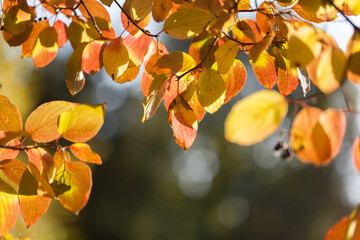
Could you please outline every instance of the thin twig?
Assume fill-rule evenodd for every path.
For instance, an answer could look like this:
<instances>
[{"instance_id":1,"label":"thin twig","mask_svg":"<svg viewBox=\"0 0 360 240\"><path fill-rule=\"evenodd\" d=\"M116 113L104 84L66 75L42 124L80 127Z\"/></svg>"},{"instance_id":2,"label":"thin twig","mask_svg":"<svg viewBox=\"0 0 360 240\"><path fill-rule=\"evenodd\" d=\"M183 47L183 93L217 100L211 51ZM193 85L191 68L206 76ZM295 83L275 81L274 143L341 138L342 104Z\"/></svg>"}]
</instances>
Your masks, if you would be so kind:
<instances>
[{"instance_id":1,"label":"thin twig","mask_svg":"<svg viewBox=\"0 0 360 240\"><path fill-rule=\"evenodd\" d=\"M259 44L260 42L247 43L243 42L240 41L234 38L227 34L228 33L223 32L224 36L229 39L241 45L248 46ZM284 41L273 41L272 44L279 44L284 43Z\"/></svg>"},{"instance_id":2,"label":"thin twig","mask_svg":"<svg viewBox=\"0 0 360 240\"><path fill-rule=\"evenodd\" d=\"M180 75L181 76L175 76L177 77L177 81L178 81L183 77L189 73L193 71L202 67L204 63L211 51L213 47L214 47L218 40L218 37L216 37L206 53L204 57L199 64L198 64L194 67Z\"/></svg>"},{"instance_id":3,"label":"thin twig","mask_svg":"<svg viewBox=\"0 0 360 240\"><path fill-rule=\"evenodd\" d=\"M158 37L158 36L161 32L155 35L150 33L149 31L142 28L134 21L131 17L123 8L117 1L118 0L114 0L114 1L116 4L121 10L132 24L136 27L142 32L146 35L150 36L151 37Z\"/></svg>"},{"instance_id":4,"label":"thin twig","mask_svg":"<svg viewBox=\"0 0 360 240\"><path fill-rule=\"evenodd\" d=\"M97 24L95 19L91 13L90 12L88 8L83 0L80 0L80 5L81 3L84 7L86 11L90 17L93 23L96 30L100 35L103 39L104 38L100 29Z\"/></svg>"},{"instance_id":5,"label":"thin twig","mask_svg":"<svg viewBox=\"0 0 360 240\"><path fill-rule=\"evenodd\" d=\"M20 145L12 146L0 145L0 149L2 148L6 149L17 150L26 150L40 148L52 148L56 149L58 148L58 144L54 142L55 143L50 143L39 145L32 145L28 146Z\"/></svg>"},{"instance_id":6,"label":"thin twig","mask_svg":"<svg viewBox=\"0 0 360 240\"><path fill-rule=\"evenodd\" d=\"M345 18L347 22L351 24L355 30L356 31L359 33L360 33L360 28L353 23L348 17L348 16L344 14L341 10L342 9L337 8L339 7L335 5L332 0L327 0L327 2L331 5Z\"/></svg>"}]
</instances>

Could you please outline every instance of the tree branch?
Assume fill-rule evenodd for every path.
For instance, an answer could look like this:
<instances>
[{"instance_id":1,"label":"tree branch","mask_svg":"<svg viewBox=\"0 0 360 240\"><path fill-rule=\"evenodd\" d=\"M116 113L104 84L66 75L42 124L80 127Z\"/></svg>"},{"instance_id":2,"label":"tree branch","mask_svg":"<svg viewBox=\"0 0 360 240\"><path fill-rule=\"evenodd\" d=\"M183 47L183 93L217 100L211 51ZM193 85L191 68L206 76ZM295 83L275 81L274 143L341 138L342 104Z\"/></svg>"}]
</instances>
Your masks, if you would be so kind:
<instances>
[{"instance_id":1,"label":"tree branch","mask_svg":"<svg viewBox=\"0 0 360 240\"><path fill-rule=\"evenodd\" d=\"M205 61L210 53L212 49L215 45L218 40L218 37L216 37L206 53L204 57L199 64L198 64L194 67L184 73L179 76L175 76L177 77L177 81L178 81L183 77L189 73L193 71L202 67Z\"/></svg>"},{"instance_id":2,"label":"tree branch","mask_svg":"<svg viewBox=\"0 0 360 240\"><path fill-rule=\"evenodd\" d=\"M90 17L93 23L96 30L100 35L103 39L104 38L100 29L97 24L95 19L91 13L90 12L88 8L83 0L80 0L80 5L81 3L84 7L86 11Z\"/></svg>"},{"instance_id":3,"label":"tree branch","mask_svg":"<svg viewBox=\"0 0 360 240\"><path fill-rule=\"evenodd\" d=\"M327 2L335 8L345 19L345 20L351 24L355 30L356 31L359 33L360 33L360 28L353 23L348 17L348 16L343 13L339 7L334 4L332 0L327 0Z\"/></svg>"},{"instance_id":4,"label":"tree branch","mask_svg":"<svg viewBox=\"0 0 360 240\"><path fill-rule=\"evenodd\" d=\"M116 4L121 10L132 24L136 27L142 32L146 35L150 36L151 37L156 37L156 39L161 32L159 32L159 33L155 35L150 33L149 31L142 28L134 21L131 17L123 8L117 1L118 0L114 0L114 1Z\"/></svg>"}]
</instances>

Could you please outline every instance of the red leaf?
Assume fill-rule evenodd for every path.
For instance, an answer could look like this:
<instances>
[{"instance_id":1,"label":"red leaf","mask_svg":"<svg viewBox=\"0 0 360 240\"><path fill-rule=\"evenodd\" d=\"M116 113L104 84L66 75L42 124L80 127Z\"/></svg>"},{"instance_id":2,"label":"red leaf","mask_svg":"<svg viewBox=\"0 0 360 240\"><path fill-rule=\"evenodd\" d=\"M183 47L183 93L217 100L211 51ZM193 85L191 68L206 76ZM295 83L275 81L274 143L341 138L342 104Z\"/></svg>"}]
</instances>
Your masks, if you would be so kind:
<instances>
[{"instance_id":1,"label":"red leaf","mask_svg":"<svg viewBox=\"0 0 360 240\"><path fill-rule=\"evenodd\" d=\"M66 28L67 28L65 24L62 21L58 20L54 23L53 27L56 31L58 36L58 41L57 39L58 45L58 47L62 48L67 41Z\"/></svg>"},{"instance_id":2,"label":"red leaf","mask_svg":"<svg viewBox=\"0 0 360 240\"><path fill-rule=\"evenodd\" d=\"M175 141L186 151L190 147L194 141L196 136L197 130L198 125L196 116L194 112L186 101L180 96L178 96L169 107L169 118L168 120L173 129Z\"/></svg>"},{"instance_id":3,"label":"red leaf","mask_svg":"<svg viewBox=\"0 0 360 240\"><path fill-rule=\"evenodd\" d=\"M144 60L145 54L147 53L149 45L153 40L151 37L141 33L140 33L135 36L129 35L125 38L123 43L127 48L129 53L129 57L136 66L138 66L142 64Z\"/></svg>"},{"instance_id":4,"label":"red leaf","mask_svg":"<svg viewBox=\"0 0 360 240\"><path fill-rule=\"evenodd\" d=\"M84 48L82 54L82 71L89 74L93 74L97 72L102 68L103 64L102 58L102 54L106 45L106 42L102 40L95 40L93 41L88 43Z\"/></svg>"}]
</instances>

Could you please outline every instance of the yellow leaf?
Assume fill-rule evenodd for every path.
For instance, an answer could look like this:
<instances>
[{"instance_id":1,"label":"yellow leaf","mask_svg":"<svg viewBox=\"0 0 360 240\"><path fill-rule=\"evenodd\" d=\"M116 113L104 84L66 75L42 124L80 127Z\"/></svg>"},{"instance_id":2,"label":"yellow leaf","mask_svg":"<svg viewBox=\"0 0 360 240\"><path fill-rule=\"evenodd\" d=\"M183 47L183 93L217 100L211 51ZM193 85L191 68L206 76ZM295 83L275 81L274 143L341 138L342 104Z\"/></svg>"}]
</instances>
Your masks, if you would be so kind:
<instances>
[{"instance_id":1,"label":"yellow leaf","mask_svg":"<svg viewBox=\"0 0 360 240\"><path fill-rule=\"evenodd\" d=\"M66 84L69 91L73 96L82 90L83 87L85 83L85 78L84 74L82 70L82 57L83 51L86 45L86 43L81 43L74 51L71 55L66 65Z\"/></svg>"},{"instance_id":2,"label":"yellow leaf","mask_svg":"<svg viewBox=\"0 0 360 240\"><path fill-rule=\"evenodd\" d=\"M63 101L53 101L41 105L30 114L26 121L25 126L25 130L30 133L32 141L41 142L48 142L52 141L56 139L60 136L57 126L57 122L60 114L69 110L77 106L79 104Z\"/></svg>"},{"instance_id":3,"label":"yellow leaf","mask_svg":"<svg viewBox=\"0 0 360 240\"><path fill-rule=\"evenodd\" d=\"M17 194L13 188L0 178L0 217L1 221L0 228L0 236L2 236L8 233L15 224L16 222L19 211L19 206Z\"/></svg>"},{"instance_id":4,"label":"yellow leaf","mask_svg":"<svg viewBox=\"0 0 360 240\"><path fill-rule=\"evenodd\" d=\"M104 50L103 55L104 66L106 71L112 78L113 79L115 79L123 74L127 68L129 63L129 56L128 51L121 38L117 38L113 40L112 40L110 44L106 46Z\"/></svg>"},{"instance_id":5,"label":"yellow leaf","mask_svg":"<svg viewBox=\"0 0 360 240\"><path fill-rule=\"evenodd\" d=\"M168 54L166 54L159 58L159 59L156 64L157 67L165 69L169 69L175 72L179 75L191 69L195 66L196 66L196 63L192 57L185 53L180 51L175 51Z\"/></svg>"},{"instance_id":6,"label":"yellow leaf","mask_svg":"<svg viewBox=\"0 0 360 240\"><path fill-rule=\"evenodd\" d=\"M162 22L167 17L171 10L173 5L171 0L155 0L153 1L152 12L152 16L156 22Z\"/></svg>"},{"instance_id":7,"label":"yellow leaf","mask_svg":"<svg viewBox=\"0 0 360 240\"><path fill-rule=\"evenodd\" d=\"M91 171L89 167L85 164L81 162L66 162L64 167L56 174L54 181L52 185L57 196L62 206L67 209L77 214L80 210L84 208L89 198L92 185L92 180Z\"/></svg>"},{"instance_id":8,"label":"yellow leaf","mask_svg":"<svg viewBox=\"0 0 360 240\"><path fill-rule=\"evenodd\" d=\"M203 32L204 28L209 22L211 20L211 16L210 12L199 8L191 7L193 8L188 8L182 9L170 15L166 20L163 26L163 30L170 36L177 39L187 39L192 38L198 35Z\"/></svg>"},{"instance_id":9,"label":"yellow leaf","mask_svg":"<svg viewBox=\"0 0 360 240\"><path fill-rule=\"evenodd\" d=\"M322 44L318 40L318 35L314 27L309 25L305 25L300 27L293 32L289 33L289 47L287 56L291 62L292 66L297 67L304 67L314 59L318 57L320 53L322 48Z\"/></svg>"},{"instance_id":10,"label":"yellow leaf","mask_svg":"<svg viewBox=\"0 0 360 240\"><path fill-rule=\"evenodd\" d=\"M58 35L55 29L51 27L49 27L45 29L39 34L37 39L32 53L34 64L36 68L43 67L49 64L56 56L58 49Z\"/></svg>"},{"instance_id":11,"label":"yellow leaf","mask_svg":"<svg viewBox=\"0 0 360 240\"><path fill-rule=\"evenodd\" d=\"M66 112L61 113L58 122L58 129L60 134L66 139L70 141L77 142L85 142L89 140L95 136L102 126L104 122L105 112L105 104L99 105L94 105L82 104Z\"/></svg>"},{"instance_id":12,"label":"yellow leaf","mask_svg":"<svg viewBox=\"0 0 360 240\"><path fill-rule=\"evenodd\" d=\"M348 0L347 3L351 11L354 15L356 15L360 14L360 1L358 0Z\"/></svg>"},{"instance_id":13,"label":"yellow leaf","mask_svg":"<svg viewBox=\"0 0 360 240\"><path fill-rule=\"evenodd\" d=\"M239 44L234 41L227 41L218 48L215 52L215 58L217 62L217 69L220 74L225 74L228 72L232 65L237 55L239 48Z\"/></svg>"},{"instance_id":14,"label":"yellow leaf","mask_svg":"<svg viewBox=\"0 0 360 240\"><path fill-rule=\"evenodd\" d=\"M130 9L130 15L133 20L138 21L139 21L145 18L150 14L152 7L152 0L131 0Z\"/></svg>"},{"instance_id":15,"label":"yellow leaf","mask_svg":"<svg viewBox=\"0 0 360 240\"><path fill-rule=\"evenodd\" d=\"M221 75L217 73L214 69L207 69L202 72L200 76L196 82L196 91L199 102L204 107L206 111L212 114L218 110L223 104L225 99L225 94L226 88L225 83Z\"/></svg>"},{"instance_id":16,"label":"yellow leaf","mask_svg":"<svg viewBox=\"0 0 360 240\"><path fill-rule=\"evenodd\" d=\"M275 132L281 124L287 113L288 105L284 97L279 93L275 91L261 90L250 95L236 103L232 108L225 121L225 139L236 144L246 146L255 144L261 142Z\"/></svg>"},{"instance_id":17,"label":"yellow leaf","mask_svg":"<svg viewBox=\"0 0 360 240\"><path fill-rule=\"evenodd\" d=\"M319 60L316 67L316 79L310 78L317 86L324 93L328 94L336 90L340 87L346 76L347 60L344 53L338 48L329 47L321 53L320 57L319 55Z\"/></svg>"}]
</instances>

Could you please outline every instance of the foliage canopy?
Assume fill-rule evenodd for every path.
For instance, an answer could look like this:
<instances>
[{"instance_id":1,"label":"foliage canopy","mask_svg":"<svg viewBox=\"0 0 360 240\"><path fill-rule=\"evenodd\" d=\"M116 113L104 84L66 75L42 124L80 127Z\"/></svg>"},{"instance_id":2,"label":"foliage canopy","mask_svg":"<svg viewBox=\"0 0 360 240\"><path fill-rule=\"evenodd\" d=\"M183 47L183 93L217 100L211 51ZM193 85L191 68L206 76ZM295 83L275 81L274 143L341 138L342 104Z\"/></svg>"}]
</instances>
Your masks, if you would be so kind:
<instances>
[{"instance_id":1,"label":"foliage canopy","mask_svg":"<svg viewBox=\"0 0 360 240\"><path fill-rule=\"evenodd\" d=\"M198 126L206 112L213 114L242 90L248 75L243 63L237 58L240 53L247 54L255 76L260 84L266 88L242 99L234 105L225 122L225 138L229 141L244 146L259 143L274 133L281 125L288 112L289 104L294 108L291 127L286 133L290 140L280 140L275 147L284 159L294 154L303 162L321 166L331 162L339 153L346 127L346 113L356 113L345 94L347 109L321 109L308 105L309 101L320 96L307 96L312 83L320 90L321 95L330 94L340 88L346 79L360 85L360 30L348 16L360 14L360 0L286 0L255 2L255 6L248 0L128 0L122 5L116 0L64 0L32 2L24 0L4 0L2 4L1 27L3 37L10 46L21 46L21 58L31 57L36 68L44 67L54 60L58 51L69 40L73 50L66 66L66 85L72 96L83 90L86 74L94 74L104 67L108 75L117 83L131 82L139 75L140 67L144 65L141 82L144 109L143 122L152 118L163 99L175 140L185 151L191 147L196 137ZM12 228L20 211L28 227L36 222L46 211L52 199L58 199L65 208L77 214L87 203L92 185L91 170L84 162L101 164L100 156L92 151L86 142L95 136L103 124L106 105L93 105L56 101L45 103L32 112L23 126L19 111L6 97L0 95L0 168L14 187L0 178L0 236L5 236ZM335 21L340 14L354 29L354 34L348 43L346 53L341 50L335 40L325 31L310 24ZM343 219L327 234L326 239L360 239L358 207L351 216ZM176 51L169 53L165 45L157 39L164 33L175 39L192 39L188 52ZM115 32L106 6L121 8L121 22L125 30L120 35ZM360 137L356 137L353 147L353 157L356 168L360 171ZM145 29L150 22L150 18L163 23L163 29L155 34ZM27 165L15 159L19 151L25 151L28 157ZM298 87L302 89L304 98L295 98L289 95ZM244 12L256 12L255 20L242 18ZM75 143L65 146L60 144L61 137ZM40 17L38 9L45 10L50 19ZM81 162L71 161L69 151ZM278 91L272 90L276 84Z\"/></svg>"}]
</instances>

